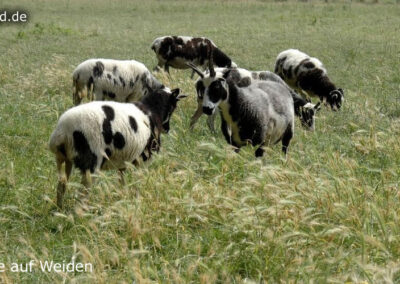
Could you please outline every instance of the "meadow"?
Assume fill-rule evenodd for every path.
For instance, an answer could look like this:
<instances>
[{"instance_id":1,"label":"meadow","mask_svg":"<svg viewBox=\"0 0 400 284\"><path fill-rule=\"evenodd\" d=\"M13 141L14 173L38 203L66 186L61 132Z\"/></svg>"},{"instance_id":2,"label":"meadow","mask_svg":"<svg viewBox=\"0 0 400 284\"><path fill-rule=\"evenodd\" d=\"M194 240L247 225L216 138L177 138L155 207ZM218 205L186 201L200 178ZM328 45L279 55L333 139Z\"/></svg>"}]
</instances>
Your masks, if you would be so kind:
<instances>
[{"instance_id":1,"label":"meadow","mask_svg":"<svg viewBox=\"0 0 400 284\"><path fill-rule=\"evenodd\" d=\"M269 1L100 1L1 0L0 8L18 8L29 13L28 24L0 24L0 260L6 267L0 274L0 283L315 283L400 283L400 199L399 185L400 169L400 5L395 2L365 3L346 1L273 2ZM262 159L255 159L253 147L244 147L238 155L227 144L220 131L210 133L203 116L193 131L188 130L190 118L196 107L194 80L190 79L191 71L172 70L170 77L160 72L155 75L169 87L178 87L189 96L178 107L171 120L171 133L163 136L161 152L140 168L131 167L125 177L126 185L120 186L117 171L101 172L89 194L86 206L82 206L77 195L81 186L79 172L75 169L65 197L65 208L57 211L55 203L57 177L54 158L48 149L48 139L60 115L72 105L72 71L76 65L88 58L136 59L152 70L157 60L150 47L154 37L172 35L208 36L240 66L252 70L272 70L278 52L290 48L297 48L320 59L325 65L332 80L345 90L345 103L339 113L324 108L318 113L315 132L304 131L296 119L295 134L286 160L279 146L269 148ZM93 273L43 272L36 266L33 273L9 271L11 263L27 263L31 260L92 263Z\"/></svg>"}]
</instances>

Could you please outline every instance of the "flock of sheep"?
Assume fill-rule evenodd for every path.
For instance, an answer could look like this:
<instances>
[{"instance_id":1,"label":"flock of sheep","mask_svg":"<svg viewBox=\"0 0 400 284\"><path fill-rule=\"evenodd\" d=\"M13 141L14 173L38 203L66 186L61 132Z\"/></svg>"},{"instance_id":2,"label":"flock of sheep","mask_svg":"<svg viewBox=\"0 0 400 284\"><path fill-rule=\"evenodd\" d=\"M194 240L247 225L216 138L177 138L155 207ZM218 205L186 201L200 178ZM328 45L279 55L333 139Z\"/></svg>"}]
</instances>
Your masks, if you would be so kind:
<instances>
[{"instance_id":1,"label":"flock of sheep","mask_svg":"<svg viewBox=\"0 0 400 284\"><path fill-rule=\"evenodd\" d=\"M313 105L306 96L316 96L323 102L334 110L340 109L343 102L343 90L335 86L329 79L325 69L320 61L297 50L291 49L281 52L277 58L274 72L264 71L250 71L240 68L209 39L180 36L166 36L155 39L151 47L157 56L158 62L156 69L164 68L168 73L169 67L180 69L190 68L199 75L196 85L198 107L191 119L191 128L203 113L209 115L208 126L214 130L214 116L219 111L221 115L221 130L227 141L237 149L248 144L259 147L255 152L256 158L263 155L263 146L282 142L282 149L285 155L294 132L294 116L298 116L303 127L310 130L314 130L314 115L320 108L320 103ZM170 128L170 120L178 101L187 96L178 89L170 89L157 80L143 64L133 60L90 59L77 66L73 73L73 101L76 106L66 111L60 118L57 125L50 138L49 148L55 154L58 174L57 205L62 208L64 194L73 166L82 172L82 184L86 187L92 186L91 174L101 169L115 168L119 170L122 178L126 162L136 164L149 159L154 151L159 151L161 133L167 133ZM79 105L84 96L95 101Z\"/></svg>"}]
</instances>

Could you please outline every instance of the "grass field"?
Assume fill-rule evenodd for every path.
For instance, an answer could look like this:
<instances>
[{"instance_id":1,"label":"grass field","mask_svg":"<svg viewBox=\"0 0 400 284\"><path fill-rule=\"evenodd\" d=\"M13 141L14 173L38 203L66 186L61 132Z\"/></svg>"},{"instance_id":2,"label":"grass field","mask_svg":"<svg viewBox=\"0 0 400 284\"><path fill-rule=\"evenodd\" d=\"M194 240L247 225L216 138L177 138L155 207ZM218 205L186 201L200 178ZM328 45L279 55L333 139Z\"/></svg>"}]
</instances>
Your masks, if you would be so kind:
<instances>
[{"instance_id":1,"label":"grass field","mask_svg":"<svg viewBox=\"0 0 400 284\"><path fill-rule=\"evenodd\" d=\"M344 283L400 283L400 198L399 185L400 169L400 6L395 3L320 2L216 1L49 1L7 1L0 1L0 9L17 7L29 12L29 24L0 25L0 262L6 265L0 275L0 283L145 283L150 282L173 283L263 283ZM277 53L288 48L297 48L321 59L334 82L345 90L345 104L340 112L334 113L325 108L318 114L315 132L305 132L297 122L287 161L278 146L268 149L263 159L254 159L254 148L247 147L237 154L227 145L221 133L211 134L202 117L192 133L188 129L190 117L196 106L194 84L189 71L171 71L171 79L161 74L157 75L167 86L180 88L191 96L180 104L172 119L170 134L162 137L162 151L142 168L128 170L125 187L119 185L117 172L102 172L90 192L87 210L83 210L76 195L80 188L78 171L74 171L65 200L65 210L57 211L54 205L57 179L54 158L47 148L48 139L60 115L72 105L72 71L77 64L90 57L136 59L152 69L157 62L149 46L155 37L170 34L210 37L240 66L252 70L272 70ZM93 263L93 273L71 273L41 272L37 266L32 273L10 271L11 263L25 264L31 260L42 261Z\"/></svg>"}]
</instances>

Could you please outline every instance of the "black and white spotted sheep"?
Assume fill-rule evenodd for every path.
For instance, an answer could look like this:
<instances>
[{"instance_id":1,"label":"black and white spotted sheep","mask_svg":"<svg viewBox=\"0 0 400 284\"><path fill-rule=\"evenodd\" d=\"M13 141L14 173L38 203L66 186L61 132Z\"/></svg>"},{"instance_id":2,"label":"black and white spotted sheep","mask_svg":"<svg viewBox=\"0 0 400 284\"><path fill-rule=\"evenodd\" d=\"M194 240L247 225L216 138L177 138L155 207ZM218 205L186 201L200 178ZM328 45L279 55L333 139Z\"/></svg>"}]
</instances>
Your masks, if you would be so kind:
<instances>
[{"instance_id":1,"label":"black and white spotted sheep","mask_svg":"<svg viewBox=\"0 0 400 284\"><path fill-rule=\"evenodd\" d=\"M280 76L289 86L306 96L315 96L319 97L320 101L328 105L335 111L340 109L344 100L344 93L341 88L337 88L327 75L327 72L322 63L319 59L310 56L296 49L289 49L282 52L277 56L275 66L274 72Z\"/></svg>"},{"instance_id":2,"label":"black and white spotted sheep","mask_svg":"<svg viewBox=\"0 0 400 284\"><path fill-rule=\"evenodd\" d=\"M169 66L178 69L189 69L187 63L191 63L200 68L205 69L207 68L210 55L212 52L215 66L220 67L236 67L236 64L209 39L204 37L174 36L163 36L155 39L150 47L155 53L158 59L158 63L155 69L162 68L169 73Z\"/></svg>"},{"instance_id":3,"label":"black and white spotted sheep","mask_svg":"<svg viewBox=\"0 0 400 284\"><path fill-rule=\"evenodd\" d=\"M73 101L75 105L79 105L83 97L87 94L90 100L110 100L120 102L132 102L140 100L142 96L146 95L152 91L163 90L170 92L170 89L166 87L153 76L143 63L133 60L94 59L88 59L77 66L73 73Z\"/></svg>"},{"instance_id":4,"label":"black and white spotted sheep","mask_svg":"<svg viewBox=\"0 0 400 284\"><path fill-rule=\"evenodd\" d=\"M219 107L222 123L221 128L227 142L236 147L238 151L242 146L249 144L255 146L259 146L255 152L256 157L262 156L264 152L262 146L275 144L282 140L282 150L286 155L289 144L294 132L294 105L292 96L289 90L284 85L271 81L267 81L253 80L251 84L244 87L239 87L234 80L229 80L229 71L225 73L216 73L212 65L210 65L210 71L207 75L192 65L193 70L200 75L202 83L204 87L204 95L202 104L204 113L211 116Z\"/></svg>"},{"instance_id":5,"label":"black and white spotted sheep","mask_svg":"<svg viewBox=\"0 0 400 284\"><path fill-rule=\"evenodd\" d=\"M160 146L160 133L169 131L169 121L178 101L187 95L179 94L179 89L175 89L170 92L158 90L145 96L138 102L132 103L106 102L92 102L71 108L62 114L55 129L51 135L49 143L50 150L55 154L59 179L57 191L57 204L61 209L63 196L66 189L66 185L73 166L79 169L82 174L82 184L88 188L91 184L91 174L102 169L116 168L122 172L126 168L125 162L137 164L138 159L146 160L150 158L153 151L158 151ZM65 162L65 173L61 168Z\"/></svg>"},{"instance_id":6,"label":"black and white spotted sheep","mask_svg":"<svg viewBox=\"0 0 400 284\"><path fill-rule=\"evenodd\" d=\"M245 87L250 85L255 80L269 81L281 84L287 88L290 92L294 101L294 106L295 114L299 119L302 125L306 130L313 131L315 128L315 114L320 108L320 104L315 105L308 102L287 85L279 76L272 72L268 71L251 71L241 68L215 68L216 73L224 77L225 73L229 72L227 80L231 80L236 83L238 87ZM190 127L193 128L195 124L202 114L202 105L204 93L204 88L201 77L196 83L197 99L198 107L191 119ZM217 111L212 115L208 116L207 123L210 129L214 132L214 122Z\"/></svg>"}]
</instances>

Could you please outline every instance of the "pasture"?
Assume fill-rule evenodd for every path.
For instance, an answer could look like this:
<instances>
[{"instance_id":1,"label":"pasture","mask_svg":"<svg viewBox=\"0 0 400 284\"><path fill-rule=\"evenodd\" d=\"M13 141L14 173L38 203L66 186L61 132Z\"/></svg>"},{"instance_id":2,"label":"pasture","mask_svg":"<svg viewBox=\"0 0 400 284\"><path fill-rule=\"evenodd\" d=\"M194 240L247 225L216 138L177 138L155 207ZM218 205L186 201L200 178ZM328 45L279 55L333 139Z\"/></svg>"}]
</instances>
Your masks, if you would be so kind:
<instances>
[{"instance_id":1,"label":"pasture","mask_svg":"<svg viewBox=\"0 0 400 284\"><path fill-rule=\"evenodd\" d=\"M18 8L29 12L28 24L0 24L0 261L6 268L0 271L0 283L199 283L298 283L344 283L400 283L400 71L400 7L396 2L364 3L344 1L277 2L263 1L76 1L16 1L2 0L0 8ZM218 130L214 135L208 129L203 115L193 131L189 130L190 118L196 108L196 96L191 71L171 70L171 78L160 72L156 76L170 88L178 87L189 95L178 107L171 120L171 132L163 137L161 151L141 168L131 167L127 172L124 186L119 185L117 171L101 172L89 194L86 206L80 204L78 197L80 174L74 170L65 199L64 210L56 210L55 203L57 177L54 157L48 149L48 140L60 115L72 105L72 72L76 65L88 58L136 59L152 70L157 61L150 47L154 37L170 35L208 36L241 67L251 70L273 70L275 59L281 50L297 48L322 60L331 79L345 90L345 101L341 111L335 113L324 107L317 115L315 132L304 131L296 118L295 132L286 161L278 146L269 148L262 159L255 159L253 147L245 147L236 155ZM74 262L94 264L92 273L43 272L36 266L33 273L10 271L11 263L25 264L31 261Z\"/></svg>"}]
</instances>

